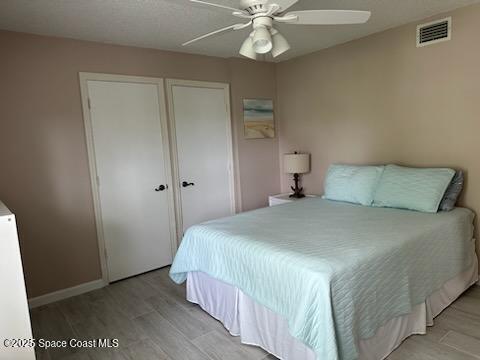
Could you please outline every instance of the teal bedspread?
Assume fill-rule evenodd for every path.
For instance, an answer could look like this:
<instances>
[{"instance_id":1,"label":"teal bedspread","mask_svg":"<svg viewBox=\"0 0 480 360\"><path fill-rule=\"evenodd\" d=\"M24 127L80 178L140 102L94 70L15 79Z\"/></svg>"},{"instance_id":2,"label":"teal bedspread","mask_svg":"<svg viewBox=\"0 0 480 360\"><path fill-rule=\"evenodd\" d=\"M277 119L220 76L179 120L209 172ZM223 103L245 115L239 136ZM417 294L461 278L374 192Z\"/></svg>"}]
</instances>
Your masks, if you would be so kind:
<instances>
[{"instance_id":1,"label":"teal bedspread","mask_svg":"<svg viewBox=\"0 0 480 360\"><path fill-rule=\"evenodd\" d=\"M314 350L319 360L357 359L357 340L372 337L378 328L392 318L409 313L414 306L422 302L446 282L471 266L473 259L473 214L469 209L458 208L450 212L430 214L404 210L367 207L315 198L249 212L193 226L186 233L171 268L170 276L177 283L185 282L188 271L201 271L215 278L237 287L258 302L288 320L290 334Z\"/></svg>"}]
</instances>

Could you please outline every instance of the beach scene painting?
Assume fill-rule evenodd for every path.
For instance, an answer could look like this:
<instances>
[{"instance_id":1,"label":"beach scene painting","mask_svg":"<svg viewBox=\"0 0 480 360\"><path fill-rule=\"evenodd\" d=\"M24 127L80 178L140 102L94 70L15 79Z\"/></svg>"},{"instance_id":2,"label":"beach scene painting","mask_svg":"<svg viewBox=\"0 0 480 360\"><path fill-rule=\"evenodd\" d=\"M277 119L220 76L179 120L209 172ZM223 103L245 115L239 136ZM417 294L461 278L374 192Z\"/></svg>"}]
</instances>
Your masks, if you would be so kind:
<instances>
[{"instance_id":1,"label":"beach scene painting","mask_svg":"<svg viewBox=\"0 0 480 360\"><path fill-rule=\"evenodd\" d=\"M246 139L251 139L274 138L275 134L274 113L273 108L273 100L269 99L243 99L244 113L244 131Z\"/></svg>"}]
</instances>

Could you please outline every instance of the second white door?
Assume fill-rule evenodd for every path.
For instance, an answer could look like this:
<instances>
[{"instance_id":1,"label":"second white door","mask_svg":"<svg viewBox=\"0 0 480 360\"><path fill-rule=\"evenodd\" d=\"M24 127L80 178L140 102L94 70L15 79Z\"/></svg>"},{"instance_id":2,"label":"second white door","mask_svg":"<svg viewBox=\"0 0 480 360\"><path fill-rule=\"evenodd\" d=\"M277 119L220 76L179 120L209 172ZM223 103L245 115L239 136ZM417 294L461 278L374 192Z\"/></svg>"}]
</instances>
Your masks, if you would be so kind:
<instances>
[{"instance_id":1,"label":"second white door","mask_svg":"<svg viewBox=\"0 0 480 360\"><path fill-rule=\"evenodd\" d=\"M176 80L168 80L168 91L173 142L176 146L178 187L180 191L177 199L180 204L181 225L179 229L180 234L192 225L209 220L232 215L235 211L232 146L229 95L229 89L227 84L195 82Z\"/></svg>"}]
</instances>

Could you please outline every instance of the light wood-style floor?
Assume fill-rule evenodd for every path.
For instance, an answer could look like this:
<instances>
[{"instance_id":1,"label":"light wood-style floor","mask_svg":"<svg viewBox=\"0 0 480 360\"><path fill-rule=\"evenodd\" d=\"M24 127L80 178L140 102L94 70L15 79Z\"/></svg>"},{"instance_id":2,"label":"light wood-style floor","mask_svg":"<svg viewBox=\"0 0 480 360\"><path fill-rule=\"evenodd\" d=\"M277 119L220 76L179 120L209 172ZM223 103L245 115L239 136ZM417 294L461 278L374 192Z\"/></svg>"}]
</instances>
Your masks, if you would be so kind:
<instances>
[{"instance_id":1,"label":"light wood-style floor","mask_svg":"<svg viewBox=\"0 0 480 360\"><path fill-rule=\"evenodd\" d=\"M277 359L258 348L241 344L238 338L230 336L220 323L212 318L197 306L185 301L185 287L176 285L168 278L168 267L113 284L105 288L31 310L33 331L36 339L79 339L118 338L120 347L114 350L102 349L79 350L71 349L51 349L47 351L36 349L38 360L48 359L93 360L101 359L138 360L148 359L171 360L258 360ZM480 287L474 286L436 319L436 325L428 330L428 334L410 337L393 353L389 356L388 360L480 360Z\"/></svg>"}]
</instances>

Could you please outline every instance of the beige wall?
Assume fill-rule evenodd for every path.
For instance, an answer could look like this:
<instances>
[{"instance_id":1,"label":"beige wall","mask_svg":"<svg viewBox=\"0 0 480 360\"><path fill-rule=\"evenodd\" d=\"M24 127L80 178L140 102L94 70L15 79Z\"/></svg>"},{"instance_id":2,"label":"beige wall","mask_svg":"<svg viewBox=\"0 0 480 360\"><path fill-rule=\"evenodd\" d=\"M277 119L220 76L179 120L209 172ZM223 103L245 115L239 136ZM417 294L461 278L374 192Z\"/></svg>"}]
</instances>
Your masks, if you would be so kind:
<instances>
[{"instance_id":1,"label":"beige wall","mask_svg":"<svg viewBox=\"0 0 480 360\"><path fill-rule=\"evenodd\" d=\"M276 91L275 68L272 64L247 61L240 59L230 59L232 94L232 112L238 117L235 123L236 138L238 142L239 153L240 175L242 186L242 198L243 210L249 210L268 205L268 197L264 194L277 194L280 189L280 185L278 153L278 131L276 139L245 139L243 123L243 98L268 98L273 99L275 104ZM276 158L271 154L277 154ZM276 177L271 175L276 173Z\"/></svg>"},{"instance_id":2,"label":"beige wall","mask_svg":"<svg viewBox=\"0 0 480 360\"><path fill-rule=\"evenodd\" d=\"M312 173L303 177L307 192L323 193L322 181L328 165L334 162L366 164L393 163L417 166L446 166L464 169L468 176L462 203L479 213L480 209L480 77L480 46L477 38L480 20L480 6L473 6L449 13L453 18L453 37L451 41L422 48L416 48L415 39L416 24L407 25L280 64L277 69L277 96L280 112L280 155L295 149L312 153ZM282 188L286 190L289 180L282 174Z\"/></svg>"},{"instance_id":3,"label":"beige wall","mask_svg":"<svg viewBox=\"0 0 480 360\"><path fill-rule=\"evenodd\" d=\"M268 194L279 192L278 145L277 140L243 141L241 97L275 97L275 76L274 65L183 54L147 49L134 48L0 31L0 58L1 80L0 93L0 198L16 213L29 298L101 278L82 114L78 76L78 72L97 72L224 82L231 83L233 117L239 163L243 208L248 209L266 205Z\"/></svg>"}]
</instances>

